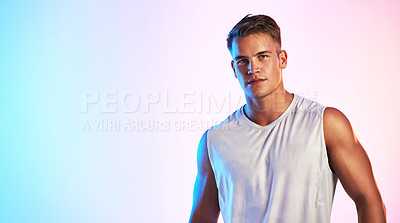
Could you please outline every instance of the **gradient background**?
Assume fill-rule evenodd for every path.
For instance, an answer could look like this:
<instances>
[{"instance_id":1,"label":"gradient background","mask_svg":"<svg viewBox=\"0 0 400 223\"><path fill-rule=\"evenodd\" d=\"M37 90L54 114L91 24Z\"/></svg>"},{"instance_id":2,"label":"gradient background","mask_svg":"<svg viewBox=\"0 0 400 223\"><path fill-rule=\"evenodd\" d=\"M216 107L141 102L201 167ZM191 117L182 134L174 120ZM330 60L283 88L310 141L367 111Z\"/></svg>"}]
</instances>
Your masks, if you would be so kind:
<instances>
[{"instance_id":1,"label":"gradient background","mask_svg":"<svg viewBox=\"0 0 400 223\"><path fill-rule=\"evenodd\" d=\"M0 165L0 222L94 222L187 222L191 210L193 185L196 173L196 152L198 141L208 126L183 128L182 124L189 121L213 123L222 120L243 103L242 92L230 68L230 56L226 48L225 39L232 26L247 14L267 14L273 17L281 27L283 47L288 53L288 66L284 73L286 88L290 91L340 109L348 116L357 135L370 157L376 178L386 205L388 222L400 222L399 136L400 56L400 2L371 0L363 1L210 1L160 1L15 1L1 0L0 5L0 78L1 106ZM356 222L356 208L338 183L331 222ZM160 128L124 130L123 123L136 122L149 123L157 121L164 123ZM111 121L121 122L121 128L112 130ZM123 108L137 106L136 112L128 112ZM99 120L105 127L96 129L94 123ZM96 101L87 106L87 100ZM90 130L83 128L89 123Z\"/></svg>"}]
</instances>

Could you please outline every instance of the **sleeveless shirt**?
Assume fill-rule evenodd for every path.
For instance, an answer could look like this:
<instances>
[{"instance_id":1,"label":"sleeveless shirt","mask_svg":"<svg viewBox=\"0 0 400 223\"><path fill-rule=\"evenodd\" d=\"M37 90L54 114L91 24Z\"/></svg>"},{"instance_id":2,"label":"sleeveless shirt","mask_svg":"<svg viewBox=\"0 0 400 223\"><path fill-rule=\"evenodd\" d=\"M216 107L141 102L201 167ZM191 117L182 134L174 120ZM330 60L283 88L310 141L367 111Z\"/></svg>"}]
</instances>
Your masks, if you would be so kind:
<instances>
[{"instance_id":1,"label":"sleeveless shirt","mask_svg":"<svg viewBox=\"0 0 400 223\"><path fill-rule=\"evenodd\" d=\"M243 106L231 115L220 124L209 129L207 133L207 146L210 162L215 176L221 213L225 223L330 223L330 216L337 179L336 175L332 172L329 166L323 131L323 114L325 107L316 102L294 95L292 102L282 115L266 126L257 125L246 117Z\"/></svg>"}]
</instances>

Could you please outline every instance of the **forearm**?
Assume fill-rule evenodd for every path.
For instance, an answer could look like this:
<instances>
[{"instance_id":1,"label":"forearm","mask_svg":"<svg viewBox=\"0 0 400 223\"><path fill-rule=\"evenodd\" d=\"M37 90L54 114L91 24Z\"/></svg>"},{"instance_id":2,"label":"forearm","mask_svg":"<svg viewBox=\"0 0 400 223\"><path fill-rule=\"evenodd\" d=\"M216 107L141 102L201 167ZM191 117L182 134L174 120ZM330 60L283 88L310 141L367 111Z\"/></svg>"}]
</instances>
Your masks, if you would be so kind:
<instances>
[{"instance_id":1,"label":"forearm","mask_svg":"<svg viewBox=\"0 0 400 223\"><path fill-rule=\"evenodd\" d=\"M358 215L358 222L361 223L386 223L386 213L385 206L383 202L358 202L358 204L356 203Z\"/></svg>"}]
</instances>

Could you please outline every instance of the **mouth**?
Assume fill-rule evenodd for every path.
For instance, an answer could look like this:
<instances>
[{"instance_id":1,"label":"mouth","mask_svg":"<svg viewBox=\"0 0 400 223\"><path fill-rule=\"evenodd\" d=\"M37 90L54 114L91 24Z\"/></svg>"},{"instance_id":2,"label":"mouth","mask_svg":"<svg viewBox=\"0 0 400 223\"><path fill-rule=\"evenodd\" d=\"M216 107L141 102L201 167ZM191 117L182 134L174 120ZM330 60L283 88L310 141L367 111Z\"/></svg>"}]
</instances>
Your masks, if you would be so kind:
<instances>
[{"instance_id":1,"label":"mouth","mask_svg":"<svg viewBox=\"0 0 400 223\"><path fill-rule=\"evenodd\" d=\"M265 82L265 78L252 78L254 79L250 79L248 82L248 84L253 85L255 85L263 82L264 80Z\"/></svg>"}]
</instances>

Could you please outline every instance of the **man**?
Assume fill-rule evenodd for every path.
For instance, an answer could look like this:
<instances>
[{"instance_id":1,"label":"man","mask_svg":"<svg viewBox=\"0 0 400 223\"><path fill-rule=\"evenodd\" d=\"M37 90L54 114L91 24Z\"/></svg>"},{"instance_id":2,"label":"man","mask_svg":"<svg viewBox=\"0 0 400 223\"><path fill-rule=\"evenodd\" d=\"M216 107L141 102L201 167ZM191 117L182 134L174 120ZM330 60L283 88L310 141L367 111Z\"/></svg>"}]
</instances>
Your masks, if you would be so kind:
<instances>
[{"instance_id":1,"label":"man","mask_svg":"<svg viewBox=\"0 0 400 223\"><path fill-rule=\"evenodd\" d=\"M224 122L209 129L202 137L198 150L198 174L195 182L193 207L189 222L198 223L217 222L221 210L225 223L259 223L263 222L274 223L305 223L309 222L322 223L329 222L336 182L338 178L348 194L356 204L359 222L386 222L385 208L373 176L371 165L366 153L354 134L348 119L337 109L323 106L315 102L290 93L285 90L282 77L282 70L287 66L287 53L281 49L280 29L273 19L264 15L244 17L230 32L227 41L229 50L233 59L231 63L233 71L245 94L246 104L227 118Z\"/></svg>"}]
</instances>

